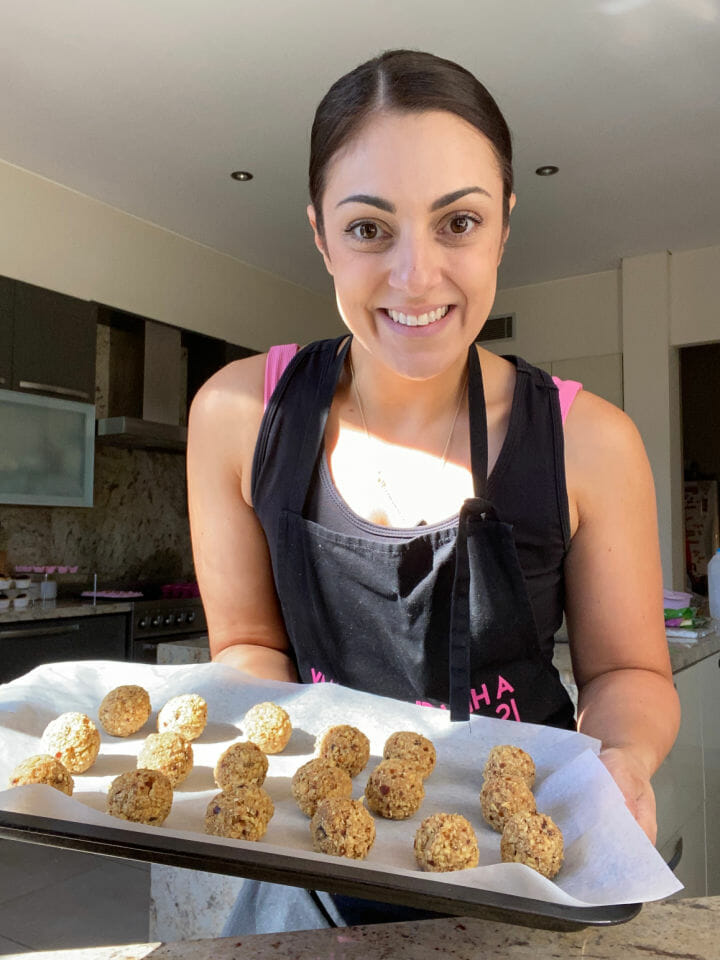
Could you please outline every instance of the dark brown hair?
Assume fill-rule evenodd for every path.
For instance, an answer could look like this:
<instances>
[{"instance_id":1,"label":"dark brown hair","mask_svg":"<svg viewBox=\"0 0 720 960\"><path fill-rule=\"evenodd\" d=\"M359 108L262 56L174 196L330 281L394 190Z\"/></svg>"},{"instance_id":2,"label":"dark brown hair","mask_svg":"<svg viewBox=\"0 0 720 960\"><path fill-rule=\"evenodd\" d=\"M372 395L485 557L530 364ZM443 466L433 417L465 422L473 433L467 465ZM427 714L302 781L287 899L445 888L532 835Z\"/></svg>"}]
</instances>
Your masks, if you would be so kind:
<instances>
[{"instance_id":1,"label":"dark brown hair","mask_svg":"<svg viewBox=\"0 0 720 960\"><path fill-rule=\"evenodd\" d=\"M336 153L355 136L372 113L383 109L404 112L442 110L455 114L468 122L489 139L496 155L503 181L503 217L506 224L509 218L509 201L513 190L512 145L509 128L496 102L488 91L472 73L452 61L424 52L399 49L388 51L360 65L334 83L318 106L312 128L309 170L309 192L315 210L319 232L323 235L322 202L328 165Z\"/></svg>"}]
</instances>

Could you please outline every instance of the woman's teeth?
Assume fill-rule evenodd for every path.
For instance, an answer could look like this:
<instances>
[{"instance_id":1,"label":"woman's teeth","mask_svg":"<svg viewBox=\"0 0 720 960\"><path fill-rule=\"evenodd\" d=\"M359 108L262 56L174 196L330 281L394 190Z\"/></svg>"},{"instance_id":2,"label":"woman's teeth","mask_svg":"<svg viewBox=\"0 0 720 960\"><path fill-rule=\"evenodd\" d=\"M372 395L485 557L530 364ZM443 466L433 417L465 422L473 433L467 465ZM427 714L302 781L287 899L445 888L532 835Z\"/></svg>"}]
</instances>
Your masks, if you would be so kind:
<instances>
[{"instance_id":1,"label":"woman's teeth","mask_svg":"<svg viewBox=\"0 0 720 960\"><path fill-rule=\"evenodd\" d=\"M420 315L407 314L397 311L388 309L386 312L393 321L400 324L410 326L424 326L435 322L445 316L449 310L449 305Z\"/></svg>"}]
</instances>

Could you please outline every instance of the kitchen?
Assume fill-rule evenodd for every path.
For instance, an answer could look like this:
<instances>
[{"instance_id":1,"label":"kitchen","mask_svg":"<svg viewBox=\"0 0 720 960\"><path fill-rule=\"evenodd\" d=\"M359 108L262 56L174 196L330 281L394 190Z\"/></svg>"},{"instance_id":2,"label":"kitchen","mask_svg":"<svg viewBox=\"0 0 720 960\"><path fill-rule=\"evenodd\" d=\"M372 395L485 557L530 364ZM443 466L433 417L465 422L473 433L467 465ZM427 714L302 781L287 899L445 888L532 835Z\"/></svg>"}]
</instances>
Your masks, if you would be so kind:
<instances>
[{"instance_id":1,"label":"kitchen","mask_svg":"<svg viewBox=\"0 0 720 960\"><path fill-rule=\"evenodd\" d=\"M109 309L254 350L263 350L272 343L334 335L341 330L327 286L301 284L293 269L265 271L257 250L233 248L143 207L75 181L51 163L34 163L26 145L13 151L9 143L0 170L3 223L0 245L0 275ZM692 212L698 234L674 237L645 210L633 222L655 232L650 239L638 236L615 243L611 259L590 256L579 267L565 250L567 266L511 272L510 253L494 312L516 315L513 342L496 349L515 352L564 376L583 380L588 388L624 404L643 432L656 476L666 586L683 587L682 486L678 390L672 357L679 347L719 340L717 312L720 250L712 198L705 193L703 217ZM78 574L55 574L61 594L91 588L95 572L101 587L129 587L148 580L160 587L193 581L185 511L183 459L179 454L106 446L98 441L95 450L95 501L92 508L0 506L1 546L11 564L78 565ZM223 173L222 201L212 207L218 225L251 216L258 203ZM640 5L637 11L605 17L605 24L636 33L633 42L641 43L641 26L661 28L660 14ZM520 245L537 224L529 206L538 189L529 171L522 186L514 235ZM175 156L162 154L152 163L191 196L198 181L186 184ZM107 129L107 147L97 149L106 162L131 147ZM550 207L569 161L536 203ZM709 43L717 24L697 10L697 21L707 31L697 43ZM675 117L684 136L701 136L688 116ZM17 23L18 49L28 49L30 24ZM225 155L252 170L254 161L236 147ZM304 198L302 151L298 148L296 194ZM279 133L267 133L271 155L284 149ZM683 176L710 184L711 172L700 168ZM555 225L556 246L570 246L564 226ZM538 132L534 137L545 155L557 146ZM304 264L301 241L284 257ZM249 108L246 128L265 141ZM432 41L419 28L410 40L423 47ZM48 95L41 81L36 91L29 83L25 96ZM596 186L597 199L606 197L615 188ZM144 160L136 154L124 159L142 168ZM701 101L696 117L711 110L709 103ZM676 10L673 30L686 23ZM321 91L325 78L313 82L313 91ZM101 374L110 349L95 369ZM386 43L378 31L372 46ZM356 54L347 53L337 61L350 62ZM97 332L110 332L110 324L99 324ZM277 176L273 188L284 199ZM75 171L82 169L83 159L76 157ZM647 170L660 176L646 157ZM259 15L258 28L270 30ZM396 42L409 42L399 30Z\"/></svg>"}]
</instances>

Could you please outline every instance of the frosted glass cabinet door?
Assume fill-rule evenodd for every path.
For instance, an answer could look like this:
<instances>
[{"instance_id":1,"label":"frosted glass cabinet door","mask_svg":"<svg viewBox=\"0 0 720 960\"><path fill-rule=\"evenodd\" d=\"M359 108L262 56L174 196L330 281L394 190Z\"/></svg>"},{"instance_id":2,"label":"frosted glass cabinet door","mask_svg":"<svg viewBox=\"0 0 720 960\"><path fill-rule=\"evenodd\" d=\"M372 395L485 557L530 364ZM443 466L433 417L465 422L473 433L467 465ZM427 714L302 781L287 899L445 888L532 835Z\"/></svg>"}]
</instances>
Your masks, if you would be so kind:
<instances>
[{"instance_id":1,"label":"frosted glass cabinet door","mask_svg":"<svg viewBox=\"0 0 720 960\"><path fill-rule=\"evenodd\" d=\"M94 405L0 390L0 503L45 505L92 506L93 490L94 427Z\"/></svg>"}]
</instances>

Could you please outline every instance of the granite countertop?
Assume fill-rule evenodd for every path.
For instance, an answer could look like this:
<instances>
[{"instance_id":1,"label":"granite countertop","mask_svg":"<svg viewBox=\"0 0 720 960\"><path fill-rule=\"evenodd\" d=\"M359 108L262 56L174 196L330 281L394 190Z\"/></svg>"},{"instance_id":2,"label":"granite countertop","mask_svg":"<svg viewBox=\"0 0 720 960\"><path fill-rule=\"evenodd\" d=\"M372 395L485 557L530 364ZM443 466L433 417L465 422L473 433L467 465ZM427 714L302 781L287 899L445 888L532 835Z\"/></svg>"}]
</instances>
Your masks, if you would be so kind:
<instances>
[{"instance_id":1,"label":"granite countertop","mask_svg":"<svg viewBox=\"0 0 720 960\"><path fill-rule=\"evenodd\" d=\"M663 901L646 904L636 918L624 924L608 927L591 927L568 933L559 933L475 919L457 918L371 926L204 940L195 940L164 944L156 943L32 953L33 960L50 957L60 960L138 960L151 956L153 960L224 960L250 958L257 960L315 960L318 956L340 960L379 960L383 958L425 960L439 956L459 960L476 960L481 957L501 957L505 960L548 960L560 957L564 959L623 960L627 958L674 958L688 960L714 960L718 955L718 930L720 926L720 897Z\"/></svg>"},{"instance_id":2,"label":"granite countertop","mask_svg":"<svg viewBox=\"0 0 720 960\"><path fill-rule=\"evenodd\" d=\"M119 613L129 613L132 609L132 603L128 601L103 601L93 605L91 601L83 601L76 599L35 601L25 608L17 609L11 607L7 610L0 610L0 625L47 619L68 618Z\"/></svg>"}]
</instances>

